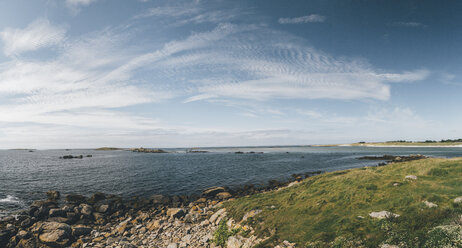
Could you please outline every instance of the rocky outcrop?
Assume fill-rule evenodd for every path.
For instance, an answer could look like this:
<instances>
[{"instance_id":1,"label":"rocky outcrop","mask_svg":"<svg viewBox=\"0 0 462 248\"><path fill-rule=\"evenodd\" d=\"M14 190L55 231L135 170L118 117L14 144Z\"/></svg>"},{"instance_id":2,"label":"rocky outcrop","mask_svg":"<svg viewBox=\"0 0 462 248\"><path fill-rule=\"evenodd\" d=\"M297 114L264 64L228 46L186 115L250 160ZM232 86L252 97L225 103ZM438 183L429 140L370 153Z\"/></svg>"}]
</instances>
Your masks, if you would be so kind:
<instances>
[{"instance_id":1,"label":"rocky outcrop","mask_svg":"<svg viewBox=\"0 0 462 248\"><path fill-rule=\"evenodd\" d=\"M133 149L129 149L133 152L148 153L168 153L167 151L160 149L155 149L139 148L135 148Z\"/></svg>"}]
</instances>

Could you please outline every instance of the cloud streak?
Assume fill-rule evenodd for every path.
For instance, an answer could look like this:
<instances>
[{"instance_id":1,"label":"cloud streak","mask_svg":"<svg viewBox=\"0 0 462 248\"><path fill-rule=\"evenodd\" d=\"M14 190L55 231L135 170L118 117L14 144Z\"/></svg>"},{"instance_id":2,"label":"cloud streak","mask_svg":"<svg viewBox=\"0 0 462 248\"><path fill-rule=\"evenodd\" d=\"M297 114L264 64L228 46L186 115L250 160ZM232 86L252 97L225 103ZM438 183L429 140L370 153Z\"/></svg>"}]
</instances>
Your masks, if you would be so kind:
<instances>
[{"instance_id":1,"label":"cloud streak","mask_svg":"<svg viewBox=\"0 0 462 248\"><path fill-rule=\"evenodd\" d=\"M8 56L15 55L25 52L29 51L33 51L42 48L49 47L60 44L65 38L66 33L66 29L62 27L52 25L47 19L38 19L23 29L7 28L0 33L0 38L2 39L4 46L3 45L4 54Z\"/></svg>"},{"instance_id":2,"label":"cloud streak","mask_svg":"<svg viewBox=\"0 0 462 248\"><path fill-rule=\"evenodd\" d=\"M316 14L312 14L310 15L292 18L279 18L278 21L281 24L294 24L313 23L321 23L325 21L326 19L326 17L321 15Z\"/></svg>"}]
</instances>

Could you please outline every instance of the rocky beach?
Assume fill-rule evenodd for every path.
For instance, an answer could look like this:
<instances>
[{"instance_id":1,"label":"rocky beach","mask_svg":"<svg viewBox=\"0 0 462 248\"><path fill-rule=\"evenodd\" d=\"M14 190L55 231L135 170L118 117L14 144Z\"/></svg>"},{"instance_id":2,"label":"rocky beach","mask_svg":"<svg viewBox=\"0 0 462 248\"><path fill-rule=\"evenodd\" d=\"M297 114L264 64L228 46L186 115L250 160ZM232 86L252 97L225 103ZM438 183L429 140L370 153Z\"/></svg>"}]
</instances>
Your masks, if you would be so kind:
<instances>
[{"instance_id":1,"label":"rocky beach","mask_svg":"<svg viewBox=\"0 0 462 248\"><path fill-rule=\"evenodd\" d=\"M33 202L28 209L16 213L0 220L0 247L12 248L57 247L163 247L171 248L190 247L208 247L249 248L264 242L275 234L270 232L267 236L256 235L253 225L249 225L249 220L259 215L262 211L262 206L248 211L240 218L234 218L229 215L225 206L227 202L255 195L278 191L299 184L308 178L324 173L321 170L302 174L294 174L291 180L281 182L271 179L266 186L247 185L234 189L223 187L214 187L206 189L198 197L154 195L150 197L139 197L123 198L118 196L101 193L96 193L88 197L82 195L72 194L63 196L57 191L49 190L46 194L46 199ZM427 158L421 155L399 156L386 155L381 157L362 157L357 159L388 160L392 163L397 163ZM295 247L296 244L282 239L280 243L273 247ZM269 209L276 206L264 206ZM383 162L377 166L384 166Z\"/></svg>"},{"instance_id":2,"label":"rocky beach","mask_svg":"<svg viewBox=\"0 0 462 248\"><path fill-rule=\"evenodd\" d=\"M285 182L271 181L264 187L249 185L233 190L223 187L214 187L204 190L199 197L191 198L184 196L172 196L154 195L148 198L140 198L136 197L125 199L115 195L107 195L103 193L96 193L89 197L73 194L62 197L58 191L50 191L46 192L47 199L33 202L27 210L21 211L0 220L0 247L12 248L55 247L166 247L170 248L191 247L252 247L264 240L253 235L252 227L241 223L262 212L258 210L250 211L241 221L228 218L226 209L222 207L224 202L239 197L271 191L292 186L310 176L323 173L319 171L297 175L293 175L293 179ZM295 247L289 241L283 243L278 247ZM221 228L224 234L217 232Z\"/></svg>"}]
</instances>

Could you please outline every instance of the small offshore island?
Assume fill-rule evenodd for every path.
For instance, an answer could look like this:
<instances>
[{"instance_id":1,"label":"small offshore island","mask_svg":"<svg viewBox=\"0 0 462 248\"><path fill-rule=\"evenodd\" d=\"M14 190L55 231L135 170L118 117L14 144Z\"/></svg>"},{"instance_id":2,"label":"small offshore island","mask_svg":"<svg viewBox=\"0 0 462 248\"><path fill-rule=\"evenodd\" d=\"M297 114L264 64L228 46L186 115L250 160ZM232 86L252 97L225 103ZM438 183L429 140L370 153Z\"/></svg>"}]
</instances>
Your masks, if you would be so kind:
<instances>
[{"instance_id":1,"label":"small offshore island","mask_svg":"<svg viewBox=\"0 0 462 248\"><path fill-rule=\"evenodd\" d=\"M203 191L200 197L194 199L182 196L169 197L158 195L147 198L137 198L124 199L118 196L96 193L92 196L68 195L62 200L58 191L47 191L47 200L34 202L27 210L0 220L0 247L223 247L233 248L250 247L371 247L393 248L398 247L460 247L462 238L462 158L445 159L441 158L429 158L420 155L402 156L387 155L382 157L361 157L365 159L390 161L376 166L323 173L319 172L294 176L293 180L281 183L275 182L263 188L244 187L236 190L220 187L214 187Z\"/></svg>"}]
</instances>

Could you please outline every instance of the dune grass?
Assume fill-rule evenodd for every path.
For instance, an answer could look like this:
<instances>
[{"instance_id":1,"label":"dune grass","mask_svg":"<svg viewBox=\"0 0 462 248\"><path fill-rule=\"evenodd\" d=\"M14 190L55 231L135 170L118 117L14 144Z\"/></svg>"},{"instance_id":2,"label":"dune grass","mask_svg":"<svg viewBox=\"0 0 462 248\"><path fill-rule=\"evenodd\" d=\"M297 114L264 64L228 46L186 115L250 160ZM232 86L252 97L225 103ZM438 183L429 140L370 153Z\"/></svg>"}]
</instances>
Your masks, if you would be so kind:
<instances>
[{"instance_id":1,"label":"dune grass","mask_svg":"<svg viewBox=\"0 0 462 248\"><path fill-rule=\"evenodd\" d=\"M454 159L432 159L390 164L386 166L362 168L328 173L312 177L295 186L277 191L254 195L227 202L225 206L234 219L241 219L246 212L255 209L263 210L261 214L246 222L255 228L257 234L261 236L269 236L274 233L267 245L285 240L298 243L299 247L310 246L317 241L318 247L335 246L335 242L341 238L358 244L351 246L376 247L384 243L401 243L408 247L423 247L429 231L435 226L449 224L462 213L462 208L453 204L453 199L462 195L462 158ZM401 215L394 219L379 220L369 217L370 212L384 210ZM437 204L437 208L425 207L424 200ZM415 175L419 178L414 181L405 179L405 175Z\"/></svg>"}]
</instances>

